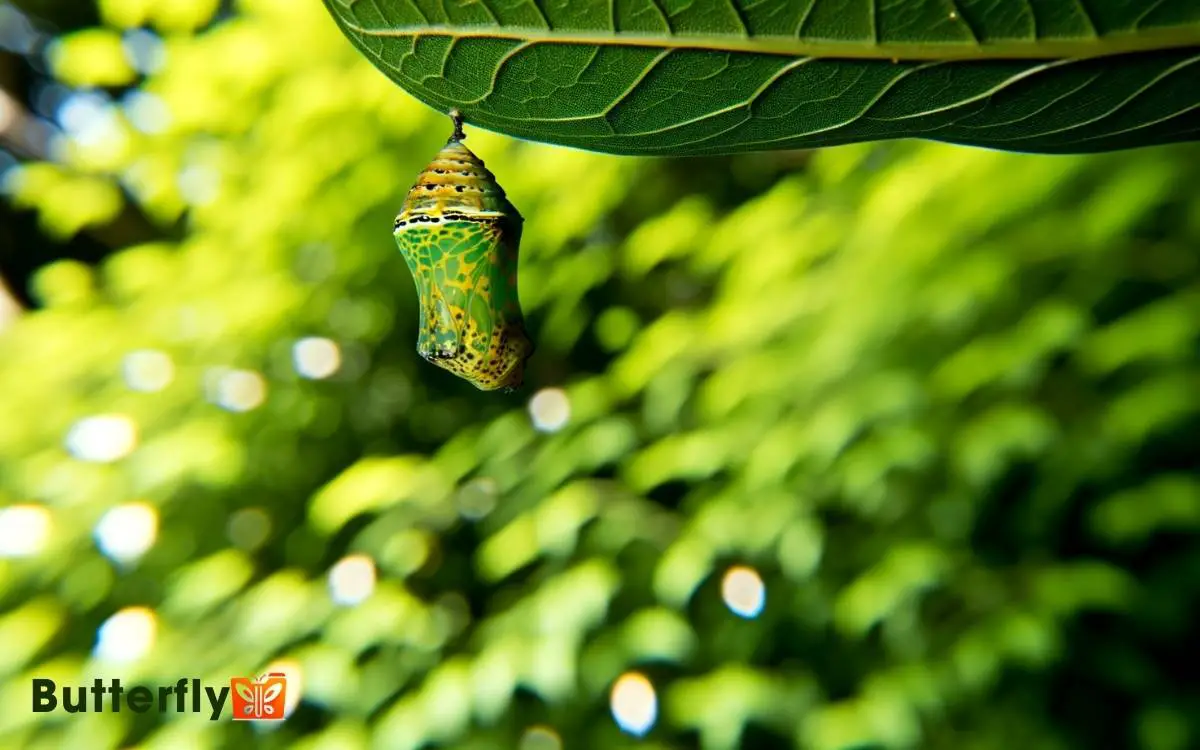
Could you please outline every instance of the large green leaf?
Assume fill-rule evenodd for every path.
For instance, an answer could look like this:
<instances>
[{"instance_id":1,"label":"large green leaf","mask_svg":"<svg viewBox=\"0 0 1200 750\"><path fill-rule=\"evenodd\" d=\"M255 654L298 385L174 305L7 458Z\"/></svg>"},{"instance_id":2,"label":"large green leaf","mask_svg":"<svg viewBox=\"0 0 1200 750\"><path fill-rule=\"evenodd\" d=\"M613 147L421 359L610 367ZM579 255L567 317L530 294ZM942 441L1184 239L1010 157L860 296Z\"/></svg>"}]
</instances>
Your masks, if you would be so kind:
<instances>
[{"instance_id":1,"label":"large green leaf","mask_svg":"<svg viewBox=\"0 0 1200 750\"><path fill-rule=\"evenodd\" d=\"M1200 133L1200 3L1196 0L324 0L344 32L373 63L415 97L444 112L457 106L472 124L520 137L605 152L633 154L706 154L816 146L899 137L917 137L1017 151L1090 152L1193 139Z\"/></svg>"}]
</instances>

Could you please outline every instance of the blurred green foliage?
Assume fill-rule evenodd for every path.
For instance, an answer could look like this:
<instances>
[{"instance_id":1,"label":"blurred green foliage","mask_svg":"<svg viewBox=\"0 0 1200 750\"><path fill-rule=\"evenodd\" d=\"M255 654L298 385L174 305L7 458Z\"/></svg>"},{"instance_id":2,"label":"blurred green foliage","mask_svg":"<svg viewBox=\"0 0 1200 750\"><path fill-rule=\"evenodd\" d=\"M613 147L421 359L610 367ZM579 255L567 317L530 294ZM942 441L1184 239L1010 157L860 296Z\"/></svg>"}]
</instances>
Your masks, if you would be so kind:
<instances>
[{"instance_id":1,"label":"blurred green foliage","mask_svg":"<svg viewBox=\"0 0 1200 750\"><path fill-rule=\"evenodd\" d=\"M407 97L351 50L318 3L242 0L234 16L209 24L214 2L103 0L104 27L60 39L54 69L76 86L122 81L120 28L147 23L164 33L165 66L136 85L169 113L149 134L118 109L99 137L69 141L60 162L25 165L7 175L8 199L36 211L47 236L64 236L109 220L128 199L164 226L183 225L185 240L124 248L95 270L69 261L46 267L35 282L43 306L0 330L0 499L1 537L33 554L0 557L0 748L291 748L302 750L728 748L1190 748L1200 743L1200 683L1186 666L1200 608L1200 149L1193 145L1100 156L1044 158L909 142L709 161L623 159L529 144L473 130L469 140L526 217L520 288L538 346L523 395L484 394L416 357L413 285L389 235L391 218L417 172L449 134L446 120ZM275 664L298 676L301 700L287 722L266 727L188 715L31 713L31 677L86 685L94 675L157 686L190 675L218 685ZM658 694L659 719L644 739L621 733L608 712L613 681L631 669L647 676ZM120 610L136 612L146 653L126 663L93 651L99 628ZM722 582L731 566L750 566L765 583L765 609L745 619L730 611ZM347 606L330 598L347 556L369 556L379 577L366 600ZM340 366L328 377L301 377L297 342L310 336L336 341ZM114 554L111 510L122 506L124 534L154 518L154 544L143 554Z\"/></svg>"}]
</instances>

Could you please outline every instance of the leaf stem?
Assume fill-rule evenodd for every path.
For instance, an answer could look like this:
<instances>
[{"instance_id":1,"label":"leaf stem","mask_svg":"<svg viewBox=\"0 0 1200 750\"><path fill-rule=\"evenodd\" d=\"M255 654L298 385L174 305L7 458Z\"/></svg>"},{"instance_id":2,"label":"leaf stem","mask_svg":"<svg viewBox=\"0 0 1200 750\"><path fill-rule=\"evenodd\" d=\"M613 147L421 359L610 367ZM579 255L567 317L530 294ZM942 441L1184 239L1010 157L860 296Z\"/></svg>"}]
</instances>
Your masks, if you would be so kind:
<instances>
[{"instance_id":1,"label":"leaf stem","mask_svg":"<svg viewBox=\"0 0 1200 750\"><path fill-rule=\"evenodd\" d=\"M451 108L448 113L453 125L454 129L452 134L447 143L453 143L460 142L467 137L463 130L463 118L461 112L456 108Z\"/></svg>"}]
</instances>

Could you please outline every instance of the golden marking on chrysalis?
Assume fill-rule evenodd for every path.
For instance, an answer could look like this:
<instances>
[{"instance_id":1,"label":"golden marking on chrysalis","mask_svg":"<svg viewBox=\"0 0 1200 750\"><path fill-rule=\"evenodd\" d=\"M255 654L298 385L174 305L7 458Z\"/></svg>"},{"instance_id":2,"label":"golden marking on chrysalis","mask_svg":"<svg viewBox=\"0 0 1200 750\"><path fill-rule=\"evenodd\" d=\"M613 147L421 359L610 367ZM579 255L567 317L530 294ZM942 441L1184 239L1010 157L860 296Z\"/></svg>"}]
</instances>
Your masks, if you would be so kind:
<instances>
[{"instance_id":1,"label":"golden marking on chrysalis","mask_svg":"<svg viewBox=\"0 0 1200 750\"><path fill-rule=\"evenodd\" d=\"M522 384L524 365L534 348L525 331L517 290L518 251L523 219L480 159L463 145L462 116L456 109L449 113L455 128L447 143L423 171L408 194L394 224L394 236L415 280L420 316L417 351L425 359L464 378L482 390L512 389Z\"/></svg>"}]
</instances>

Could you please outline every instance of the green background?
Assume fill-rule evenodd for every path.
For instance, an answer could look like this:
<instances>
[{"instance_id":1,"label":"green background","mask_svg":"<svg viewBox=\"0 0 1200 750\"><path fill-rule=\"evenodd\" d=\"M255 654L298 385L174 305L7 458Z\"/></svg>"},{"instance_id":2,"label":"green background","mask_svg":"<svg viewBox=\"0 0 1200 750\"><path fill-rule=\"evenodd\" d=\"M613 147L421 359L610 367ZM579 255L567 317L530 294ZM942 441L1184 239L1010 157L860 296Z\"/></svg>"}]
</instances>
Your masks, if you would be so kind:
<instances>
[{"instance_id":1,"label":"green background","mask_svg":"<svg viewBox=\"0 0 1200 750\"><path fill-rule=\"evenodd\" d=\"M468 140L526 218L520 270L521 297L537 347L522 393L484 394L417 357L413 284L390 236L391 221L413 179L449 134L449 122L400 91L351 48L319 2L246 0L215 17L217 2L102 0L99 26L66 35L47 55L65 85L143 91L59 142L53 161L29 161L4 173L6 215L36 217L41 237L18 248L34 257L79 232L99 234L133 209L165 239L119 246L100 263L48 262L31 280L36 310L0 315L0 689L0 748L22 748L583 749L1122 748L1185 750L1200 744L1200 683L1190 669L1200 598L1200 147L1185 145L1093 156L1041 157L909 142L695 160L621 158L520 142L468 127ZM29 707L33 676L75 686L97 676L153 686L195 676L214 686L272 665L288 669L295 706L287 721L270 727L171 714L33 714ZM610 689L631 670L653 683L659 711L645 738L621 732L611 714ZM722 580L732 566L750 566L766 585L763 612L739 618L723 600ZM337 604L329 573L348 555L369 557L378 578L364 602ZM145 24L163 34L164 65L145 77L130 63L121 29ZM340 367L326 378L300 375L295 345L309 336L335 341ZM155 518L153 542L138 559L113 553L112 540Z\"/></svg>"}]
</instances>

